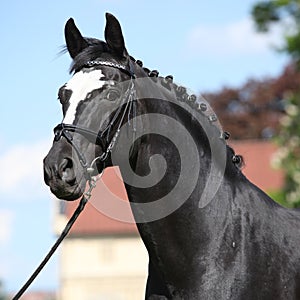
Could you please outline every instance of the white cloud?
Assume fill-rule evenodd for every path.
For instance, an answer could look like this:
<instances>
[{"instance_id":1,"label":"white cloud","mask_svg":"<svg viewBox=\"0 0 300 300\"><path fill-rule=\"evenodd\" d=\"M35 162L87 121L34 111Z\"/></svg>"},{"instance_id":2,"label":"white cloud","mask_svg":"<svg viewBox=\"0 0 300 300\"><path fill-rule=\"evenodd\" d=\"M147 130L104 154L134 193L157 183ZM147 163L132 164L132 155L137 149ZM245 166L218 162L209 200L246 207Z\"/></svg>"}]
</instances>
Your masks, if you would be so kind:
<instances>
[{"instance_id":1,"label":"white cloud","mask_svg":"<svg viewBox=\"0 0 300 300\"><path fill-rule=\"evenodd\" d=\"M199 25L190 31L187 37L187 50L190 55L197 55L202 54L206 56L214 55L216 57L224 59L229 56L242 55L251 55L256 54L261 55L270 51L270 47L278 47L281 43L282 31L280 34L280 28L275 26L269 34L261 34L256 32L252 19L246 18L248 19L243 19L234 23L223 25L214 25L210 26L206 25Z\"/></svg>"},{"instance_id":2,"label":"white cloud","mask_svg":"<svg viewBox=\"0 0 300 300\"><path fill-rule=\"evenodd\" d=\"M11 237L12 231L12 225L14 217L14 213L12 211L8 210L0 210L0 245L2 246L8 243L9 243Z\"/></svg>"},{"instance_id":3,"label":"white cloud","mask_svg":"<svg viewBox=\"0 0 300 300\"><path fill-rule=\"evenodd\" d=\"M39 141L32 144L27 144L15 145L8 149L0 155L0 163L1 167L0 180L0 194L7 194L11 196L22 196L22 198L33 197L39 194L44 189L43 176L43 158L49 149L52 141L48 140L46 141Z\"/></svg>"}]
</instances>

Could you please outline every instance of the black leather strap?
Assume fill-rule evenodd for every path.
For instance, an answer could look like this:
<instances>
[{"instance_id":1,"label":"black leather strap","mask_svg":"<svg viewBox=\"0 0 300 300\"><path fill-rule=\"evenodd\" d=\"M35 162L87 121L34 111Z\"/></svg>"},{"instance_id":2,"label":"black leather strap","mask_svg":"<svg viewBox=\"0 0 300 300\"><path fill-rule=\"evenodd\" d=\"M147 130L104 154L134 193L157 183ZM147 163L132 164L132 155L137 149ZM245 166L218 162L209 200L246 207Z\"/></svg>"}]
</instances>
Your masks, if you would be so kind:
<instances>
[{"instance_id":1,"label":"black leather strap","mask_svg":"<svg viewBox=\"0 0 300 300\"><path fill-rule=\"evenodd\" d=\"M75 132L80 134L85 137L88 141L94 144L101 146L103 152L106 148L106 143L102 135L101 131L97 132L97 133L89 129L81 127L76 125L60 123L54 128L54 132L55 136L53 140L58 141L62 135L66 137L66 133L68 136L68 140L69 138L71 142L73 138L72 136L67 134L67 132Z\"/></svg>"}]
</instances>

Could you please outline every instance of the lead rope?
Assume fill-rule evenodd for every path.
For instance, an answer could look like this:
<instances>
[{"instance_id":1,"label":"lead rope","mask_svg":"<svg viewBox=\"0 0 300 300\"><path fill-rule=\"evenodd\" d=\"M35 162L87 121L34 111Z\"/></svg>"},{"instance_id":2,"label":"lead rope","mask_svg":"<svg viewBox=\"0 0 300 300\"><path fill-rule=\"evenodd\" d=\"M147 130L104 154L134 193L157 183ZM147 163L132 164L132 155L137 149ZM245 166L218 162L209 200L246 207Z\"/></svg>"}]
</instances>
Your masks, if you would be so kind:
<instances>
[{"instance_id":1,"label":"lead rope","mask_svg":"<svg viewBox=\"0 0 300 300\"><path fill-rule=\"evenodd\" d=\"M43 260L34 272L23 286L13 298L12 300L18 300L24 293L35 279L47 263L61 243L67 235L78 217L83 210L86 204L91 197L92 193L91 195L92 190L96 187L96 182L101 178L102 174L102 173L97 176L92 176L88 182L89 184L89 189L84 193L78 205L78 206L69 220L61 234L57 240Z\"/></svg>"}]
</instances>

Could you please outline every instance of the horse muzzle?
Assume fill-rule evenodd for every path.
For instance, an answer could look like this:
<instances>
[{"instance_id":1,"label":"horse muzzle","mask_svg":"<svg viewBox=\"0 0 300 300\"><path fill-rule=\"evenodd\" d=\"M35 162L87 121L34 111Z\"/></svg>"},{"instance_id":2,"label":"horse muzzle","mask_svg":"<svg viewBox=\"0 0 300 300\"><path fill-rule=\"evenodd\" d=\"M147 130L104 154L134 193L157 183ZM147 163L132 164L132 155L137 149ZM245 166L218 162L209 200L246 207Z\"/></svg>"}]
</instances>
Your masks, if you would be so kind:
<instances>
[{"instance_id":1,"label":"horse muzzle","mask_svg":"<svg viewBox=\"0 0 300 300\"><path fill-rule=\"evenodd\" d=\"M57 159L50 150L49 154L44 158L44 179L45 183L49 186L51 191L57 198L67 200L76 200L81 196L85 189L86 181L82 171L77 166L77 164L72 157L65 156L61 159Z\"/></svg>"}]
</instances>

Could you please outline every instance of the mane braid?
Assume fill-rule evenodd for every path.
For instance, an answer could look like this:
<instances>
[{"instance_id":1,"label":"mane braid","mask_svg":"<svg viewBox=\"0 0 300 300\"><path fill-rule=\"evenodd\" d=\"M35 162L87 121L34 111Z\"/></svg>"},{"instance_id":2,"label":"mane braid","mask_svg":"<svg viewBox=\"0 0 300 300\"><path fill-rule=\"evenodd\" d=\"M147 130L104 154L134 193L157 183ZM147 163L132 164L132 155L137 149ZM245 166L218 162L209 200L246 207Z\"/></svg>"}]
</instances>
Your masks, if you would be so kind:
<instances>
[{"instance_id":1,"label":"mane braid","mask_svg":"<svg viewBox=\"0 0 300 300\"><path fill-rule=\"evenodd\" d=\"M219 138L226 140L229 138L230 134L227 132L223 133L222 129L217 117L214 113L209 111L212 111L211 107L207 101L201 96L201 99L198 99L196 95L194 94L189 95L187 92L187 88L183 87L184 86L179 86L173 82L173 75L168 75L165 77L159 76L158 77L159 73L156 69L151 71L147 68L143 67L143 63L139 60L135 60L132 56L130 56L131 60L139 65L144 70L148 77L150 77L157 82L159 80L162 86L170 91L173 89L178 101L188 103L190 107L198 111L209 120L211 124L218 129L220 134Z\"/></svg>"},{"instance_id":2,"label":"mane braid","mask_svg":"<svg viewBox=\"0 0 300 300\"><path fill-rule=\"evenodd\" d=\"M230 137L229 133L223 131L217 117L206 100L201 96L200 100L195 94L188 95L186 87L176 85L173 81L173 75L168 75L164 77L160 76L158 70L151 70L143 66L143 62L134 58L135 57L130 56L130 60L142 68L146 75L156 81L159 81L162 86L170 91L173 90L178 101L187 103L191 108L201 113L211 125L214 129L214 135L215 135L226 143L227 151L227 156L229 156L232 163L239 169L244 165L244 161L241 155L236 155L234 151L225 141ZM107 60L111 52L107 44L100 40L92 38L85 38L89 45L90 46L86 48L74 58L70 68L70 73L76 72L86 66L87 61L93 61L102 57ZM67 53L67 48L65 45L60 53Z\"/></svg>"},{"instance_id":3,"label":"mane braid","mask_svg":"<svg viewBox=\"0 0 300 300\"><path fill-rule=\"evenodd\" d=\"M130 55L130 59L142 68L147 75L157 82L159 80L162 86L170 91L173 89L178 101L187 103L192 109L196 109L198 111L208 120L210 125L214 128L213 130L215 135L219 135L218 137L226 143L227 159L227 164L231 163L240 171L245 165L244 158L240 155L236 155L234 149L225 142L229 139L230 135L228 132L222 130L221 125L216 115L213 111L211 107L205 99L201 95L199 100L195 94L188 95L186 87L176 85L173 81L173 75L168 75L164 77L159 76L159 71L155 70L149 71L151 70L143 66L143 62L139 60L135 60L135 58ZM213 113L209 113L210 110Z\"/></svg>"}]
</instances>

